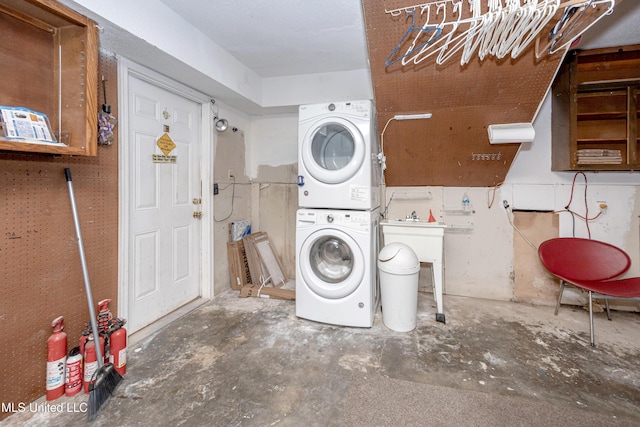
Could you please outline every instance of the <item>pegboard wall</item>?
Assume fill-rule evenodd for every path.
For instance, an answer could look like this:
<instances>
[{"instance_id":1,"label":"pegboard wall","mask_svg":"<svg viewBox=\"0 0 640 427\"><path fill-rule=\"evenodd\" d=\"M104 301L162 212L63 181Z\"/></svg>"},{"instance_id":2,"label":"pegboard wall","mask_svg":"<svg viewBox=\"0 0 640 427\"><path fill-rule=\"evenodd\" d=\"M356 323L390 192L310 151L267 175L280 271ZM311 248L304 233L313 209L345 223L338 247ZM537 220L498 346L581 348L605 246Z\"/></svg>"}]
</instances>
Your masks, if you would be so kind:
<instances>
[{"instance_id":1,"label":"pegboard wall","mask_svg":"<svg viewBox=\"0 0 640 427\"><path fill-rule=\"evenodd\" d=\"M438 66L434 55L417 64L411 63L403 66L396 56L387 61L397 45L402 44L405 52L416 34L404 37L412 22L404 12L395 17L384 11L425 3L407 0L362 0L376 108L378 130L382 131L388 120L396 114L432 113L432 119L397 121L390 122L384 134L384 151L387 159L386 182L387 186L493 186L503 181L521 144L490 145L486 128L492 124L527 122L531 123L552 82L563 56L559 53L537 59L532 45L515 59L508 56L500 60L488 55L482 62L476 53L467 64L462 65L460 52ZM423 26L425 18L416 11L414 26ZM547 29L540 34L549 34Z\"/></svg>"},{"instance_id":2,"label":"pegboard wall","mask_svg":"<svg viewBox=\"0 0 640 427\"><path fill-rule=\"evenodd\" d=\"M95 305L101 299L112 298L111 311L117 316L117 300L118 170L117 135L112 145L99 145L97 157L78 157L0 152L0 220L3 224L0 239L0 328L0 363L5 372L0 378L0 403L28 403L45 394L46 342L52 331L51 322L58 316L64 316L69 350L77 344L81 331L89 317L81 265L68 188L64 173L66 167L70 168L93 296ZM99 107L104 102L101 76L105 77L107 97L113 113L117 118L117 63L114 55L101 51L99 61ZM0 420L11 414L0 412Z\"/></svg>"}]
</instances>

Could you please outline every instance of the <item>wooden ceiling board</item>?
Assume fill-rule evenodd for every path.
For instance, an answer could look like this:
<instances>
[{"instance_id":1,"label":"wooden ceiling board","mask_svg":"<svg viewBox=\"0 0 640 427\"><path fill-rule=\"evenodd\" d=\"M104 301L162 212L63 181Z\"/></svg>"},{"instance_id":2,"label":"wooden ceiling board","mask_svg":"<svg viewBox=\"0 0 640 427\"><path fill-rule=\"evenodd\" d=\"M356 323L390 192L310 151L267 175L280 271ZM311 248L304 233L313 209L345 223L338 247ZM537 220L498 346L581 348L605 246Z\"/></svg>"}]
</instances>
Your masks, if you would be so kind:
<instances>
[{"instance_id":1,"label":"wooden ceiling board","mask_svg":"<svg viewBox=\"0 0 640 427\"><path fill-rule=\"evenodd\" d=\"M386 65L387 60L392 63L398 55L389 57L401 40L405 52L411 37L402 38L412 23L404 13L395 17L384 11L419 4L404 0L362 0L376 107L378 129L382 130L389 119L395 114L432 113L432 118L427 120L393 121L388 125L384 137L384 150L387 160L385 179L387 186L437 185L444 186L493 186L503 181L521 144L490 145L486 128L491 124L532 122L551 84L563 57L561 53L536 59L533 42L516 60L508 56L500 60L490 55L481 61L476 53L466 65L460 65L461 51L439 66L434 55L417 64L411 63L403 66L400 61ZM421 26L425 19L416 11L413 26Z\"/></svg>"}]
</instances>

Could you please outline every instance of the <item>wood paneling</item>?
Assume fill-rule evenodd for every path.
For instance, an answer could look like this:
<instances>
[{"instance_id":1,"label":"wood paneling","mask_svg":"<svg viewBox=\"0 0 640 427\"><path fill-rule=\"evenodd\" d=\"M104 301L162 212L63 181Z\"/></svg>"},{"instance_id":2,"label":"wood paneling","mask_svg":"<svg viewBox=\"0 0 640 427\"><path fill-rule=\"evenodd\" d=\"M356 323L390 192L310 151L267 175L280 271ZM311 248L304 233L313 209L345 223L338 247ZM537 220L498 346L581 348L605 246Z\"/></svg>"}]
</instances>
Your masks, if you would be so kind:
<instances>
[{"instance_id":1,"label":"wood paneling","mask_svg":"<svg viewBox=\"0 0 640 427\"><path fill-rule=\"evenodd\" d=\"M441 65L437 65L434 56L419 63L403 66L398 62L387 66L386 61L411 24L404 14L394 17L384 11L421 3L404 0L362 0L364 13L379 132L393 115L429 112L434 116L427 120L392 121L384 134L384 149L387 160L386 181L388 186L438 185L443 186L492 186L503 181L521 144L490 145L487 133L488 124L532 122L559 66L563 55L557 54L537 59L532 45L516 59L506 58L498 60L490 56L480 62L477 53L468 64L460 66L460 52ZM422 19L417 11L415 26L424 24ZM494 160L483 160L474 154L492 154L487 157Z\"/></svg>"},{"instance_id":2,"label":"wood paneling","mask_svg":"<svg viewBox=\"0 0 640 427\"><path fill-rule=\"evenodd\" d=\"M0 220L2 227L0 238L0 345L0 365L5 366L5 373L0 376L0 402L30 402L45 394L46 340L52 331L51 321L58 316L64 316L69 349L76 345L85 322L89 320L85 290L64 168L69 167L72 172L74 189L94 300L112 298L111 311L117 316L117 267L118 205L118 136L111 146L98 146L97 157L80 157L0 152ZM113 114L117 116L117 66L115 57L105 52L100 53L99 73L107 79L107 95ZM0 412L0 419L11 414ZM95 90L102 96L102 87Z\"/></svg>"}]
</instances>

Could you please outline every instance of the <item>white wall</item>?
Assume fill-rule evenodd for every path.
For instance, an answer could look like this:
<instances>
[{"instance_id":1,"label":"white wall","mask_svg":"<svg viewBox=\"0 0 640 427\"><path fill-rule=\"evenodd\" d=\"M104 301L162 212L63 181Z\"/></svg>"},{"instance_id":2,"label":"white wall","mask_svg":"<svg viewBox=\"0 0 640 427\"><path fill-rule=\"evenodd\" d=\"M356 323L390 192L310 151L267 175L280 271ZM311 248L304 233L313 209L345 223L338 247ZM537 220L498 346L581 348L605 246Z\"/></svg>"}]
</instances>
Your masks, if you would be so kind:
<instances>
[{"instance_id":1,"label":"white wall","mask_svg":"<svg viewBox=\"0 0 640 427\"><path fill-rule=\"evenodd\" d=\"M393 194L394 199L389 205L388 218L403 218L415 210L421 219L427 219L430 209L438 221L444 221L448 226L445 235L445 293L502 300L514 298L514 239L522 238L512 226L513 217L511 209L519 210L559 212L559 236L589 237L609 242L626 250L634 261L626 276L640 275L640 208L636 202L636 195L640 181L640 174L628 172L588 172L583 175L572 172L551 172L551 104L547 96L534 123L536 138L531 144L523 144L511 167L504 184L500 188L418 187L388 187L386 205ZM586 202L590 219L600 212L599 204L603 202L608 206L605 213L590 221L588 229L584 220L563 211L571 199L570 209L585 216L585 175L587 179ZM462 196L466 192L473 206L472 213L462 213ZM510 209L504 209L503 200L508 202ZM571 198L574 176L576 181Z\"/></svg>"},{"instance_id":2,"label":"white wall","mask_svg":"<svg viewBox=\"0 0 640 427\"><path fill-rule=\"evenodd\" d=\"M507 215L500 202L495 202L490 206L487 202L492 190L478 187L471 188L455 187L387 187L386 194L387 218L405 218L414 211L421 220L428 220L430 211L437 221L446 223L444 242L444 263L445 267L444 282L444 293L451 295L459 295L500 300L513 300L513 257L512 232ZM430 269L423 266L420 273L420 287L430 291ZM472 206L470 210L463 210L462 199L466 192Z\"/></svg>"},{"instance_id":3,"label":"white wall","mask_svg":"<svg viewBox=\"0 0 640 427\"><path fill-rule=\"evenodd\" d=\"M262 78L252 71L158 0L115 0L104 2L89 0L60 0L66 5L96 21L101 28L100 37L101 47L133 60L242 111L254 115L297 111L298 105L329 100L370 99L372 92L370 73L367 69L340 72L291 76L284 78Z\"/></svg>"},{"instance_id":4,"label":"white wall","mask_svg":"<svg viewBox=\"0 0 640 427\"><path fill-rule=\"evenodd\" d=\"M543 184L572 183L574 172L551 172L551 104L550 99L548 95L543 101L533 125L536 132L534 141L529 144L522 144L520 150L513 163L505 181L512 184ZM589 182L595 184L634 185L640 184L640 175L636 172L588 172Z\"/></svg>"},{"instance_id":5,"label":"white wall","mask_svg":"<svg viewBox=\"0 0 640 427\"><path fill-rule=\"evenodd\" d=\"M251 131L248 140L248 150L247 155L248 163L247 167L249 176L256 178L258 174L258 170L261 165L276 167L284 165L297 164L298 128L298 113L292 113L290 114L284 114L253 117L251 124Z\"/></svg>"},{"instance_id":6,"label":"white wall","mask_svg":"<svg viewBox=\"0 0 640 427\"><path fill-rule=\"evenodd\" d=\"M288 78L261 79L188 24L157 0L96 2L89 0L61 0L66 4L97 21L102 28L101 43L104 47L172 77L219 100L219 116L226 118L245 133L246 155L244 176L255 179L261 166L275 167L293 165L297 162L297 106L301 104L356 99L373 99L370 75L367 70L319 75L295 76ZM512 209L556 211L564 209L571 195L572 181L576 177L572 208L580 214L585 214L584 197L585 185L583 175L551 171L551 108L548 97L542 104L535 122L536 137L532 144L522 146L501 188L496 192L494 204L489 209L487 201L493 189L448 187L432 189L439 199L414 201L423 218L428 216L427 207L434 206L436 217L455 226L446 234L446 290L450 293L509 300L512 286L513 252L513 232L501 200L507 200ZM599 202L607 202L606 213L590 224L591 237L610 242L624 248L637 260L639 251L638 222L639 211L636 195L640 174L627 172L585 173L588 180L587 204L590 216L598 212ZM560 235L587 236L585 221L573 221L570 214L560 213ZM453 215L445 213L450 206L457 206L466 190L476 210L472 215ZM274 114L265 111L275 111L279 106L287 109ZM632 271L638 271L639 262L633 262Z\"/></svg>"},{"instance_id":7,"label":"white wall","mask_svg":"<svg viewBox=\"0 0 640 427\"><path fill-rule=\"evenodd\" d=\"M373 99L370 72L363 69L341 72L303 75L269 78L264 79L263 104L266 107L284 105L298 105L366 99Z\"/></svg>"},{"instance_id":8,"label":"white wall","mask_svg":"<svg viewBox=\"0 0 640 427\"><path fill-rule=\"evenodd\" d=\"M421 219L427 219L430 209L438 221L443 221L450 226L445 235L445 291L450 294L505 300L513 299L514 250L513 240L516 233L511 224L512 212L503 208L503 200L507 200L512 210L562 211L571 198L572 180L576 177L571 208L580 214L585 215L585 188L583 175L570 172L551 172L551 109L548 97L543 103L534 124L537 138L530 144L523 144L501 188L417 187L391 187L387 189L386 205L393 193L394 199L389 206L388 218L403 218L415 210ZM588 172L587 203L590 218L599 213L599 202L605 202L608 206L605 214L588 224L591 237L618 245L628 251L633 259L639 259L638 218L640 209L635 202L640 175L636 173ZM260 165L277 166L297 163L297 114L254 117L252 121L249 154L249 174L255 177ZM586 223L566 213L559 213L560 236L588 237ZM473 206L473 214L460 214L462 195L466 192ZM628 275L640 272L640 262L635 262ZM421 284L424 278L421 272Z\"/></svg>"},{"instance_id":9,"label":"white wall","mask_svg":"<svg viewBox=\"0 0 640 427\"><path fill-rule=\"evenodd\" d=\"M500 198L508 201L513 209L563 211L571 200L571 209L582 215L588 214L591 219L600 212L599 203L604 202L607 206L606 212L595 220L589 222L589 230L584 220L577 219L574 226L573 216L568 213L560 213L560 236L588 237L591 231L591 238L606 241L621 247L628 251L634 260L638 260L639 245L638 210L636 195L640 181L640 174L636 172L587 172L583 174L571 172L551 172L551 103L548 95L542 104L534 125L536 132L535 140L530 144L523 144L511 167L500 192ZM632 270L640 271L638 265L633 265ZM585 202L585 176L586 180L586 205ZM573 199L571 196L574 177Z\"/></svg>"}]
</instances>

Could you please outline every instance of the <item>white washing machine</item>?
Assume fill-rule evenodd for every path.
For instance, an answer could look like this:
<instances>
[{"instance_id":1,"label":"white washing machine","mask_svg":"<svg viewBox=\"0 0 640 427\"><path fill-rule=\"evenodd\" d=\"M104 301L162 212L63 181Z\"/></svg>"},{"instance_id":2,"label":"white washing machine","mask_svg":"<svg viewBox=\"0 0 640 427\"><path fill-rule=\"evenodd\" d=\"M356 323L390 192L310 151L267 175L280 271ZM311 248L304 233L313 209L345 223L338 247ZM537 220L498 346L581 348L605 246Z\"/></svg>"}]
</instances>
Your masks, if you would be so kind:
<instances>
[{"instance_id":1,"label":"white washing machine","mask_svg":"<svg viewBox=\"0 0 640 427\"><path fill-rule=\"evenodd\" d=\"M379 246L379 209L368 211L352 211L325 209L298 209L297 214L296 239L296 316L310 320L336 325L360 327L371 327L379 304L379 282L376 262Z\"/></svg>"},{"instance_id":2,"label":"white washing machine","mask_svg":"<svg viewBox=\"0 0 640 427\"><path fill-rule=\"evenodd\" d=\"M298 165L299 207L320 208L370 210L380 206L380 196L381 168L378 156L380 149L375 120L375 113L371 100L305 105L299 107Z\"/></svg>"}]
</instances>

